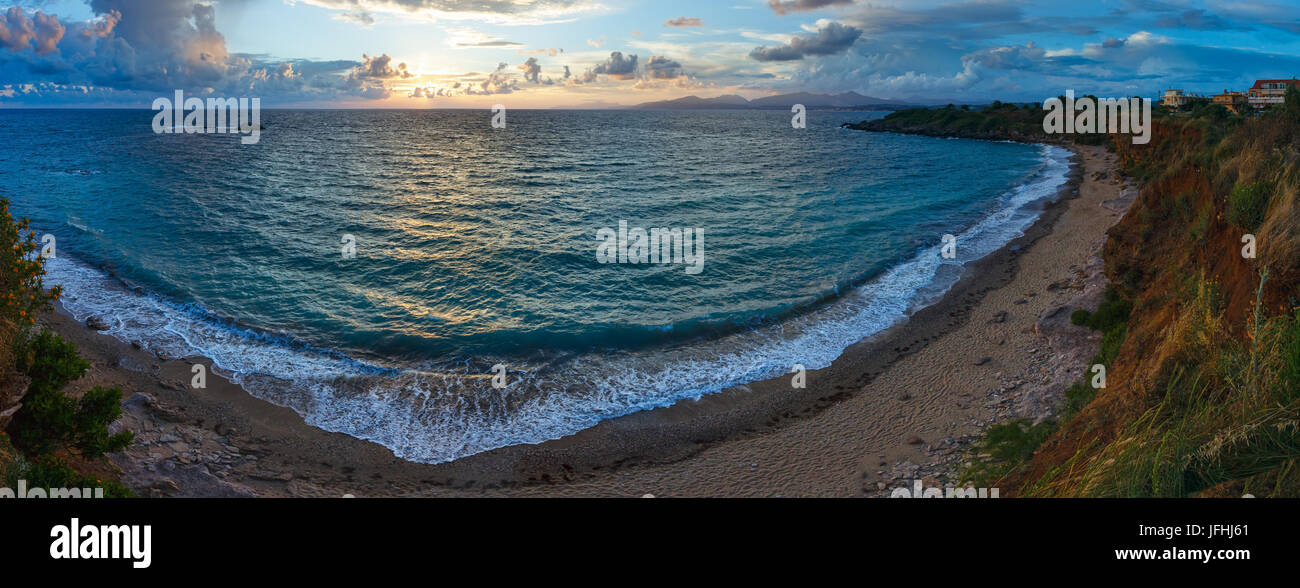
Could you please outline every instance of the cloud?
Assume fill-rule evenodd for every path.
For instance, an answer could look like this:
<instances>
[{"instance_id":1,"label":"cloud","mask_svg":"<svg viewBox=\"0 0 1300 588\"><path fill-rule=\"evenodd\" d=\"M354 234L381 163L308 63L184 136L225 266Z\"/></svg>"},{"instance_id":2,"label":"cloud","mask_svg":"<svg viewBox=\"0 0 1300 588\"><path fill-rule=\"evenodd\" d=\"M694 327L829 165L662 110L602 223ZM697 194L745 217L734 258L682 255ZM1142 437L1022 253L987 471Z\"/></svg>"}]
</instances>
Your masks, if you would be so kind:
<instances>
[{"instance_id":1,"label":"cloud","mask_svg":"<svg viewBox=\"0 0 1300 588\"><path fill-rule=\"evenodd\" d=\"M809 11L831 6L840 6L853 4L855 0L792 0L788 1L774 0L769 0L768 5L777 15L785 15L791 12L798 12Z\"/></svg>"},{"instance_id":2,"label":"cloud","mask_svg":"<svg viewBox=\"0 0 1300 588\"><path fill-rule=\"evenodd\" d=\"M1030 18L1025 15L1021 3L1005 0L968 0L945 3L930 7L907 9L885 4L868 4L859 6L845 13L840 21L858 28L868 35L913 36L916 42L934 43L938 39L956 40L997 38L1008 35L1042 33L1053 29L1071 27L1075 32L1092 24L1085 16L1059 20L1051 17ZM1113 25L1115 18L1099 18L1100 24Z\"/></svg>"},{"instance_id":3,"label":"cloud","mask_svg":"<svg viewBox=\"0 0 1300 588\"><path fill-rule=\"evenodd\" d=\"M58 43L65 33L65 27L60 23L55 15L47 15L37 10L30 19L19 6L11 6L0 18L0 45L12 52L20 52L30 48L38 55L47 55L55 51Z\"/></svg>"},{"instance_id":4,"label":"cloud","mask_svg":"<svg viewBox=\"0 0 1300 588\"><path fill-rule=\"evenodd\" d=\"M472 85L467 87L466 94L477 95L506 94L511 93L518 89L518 81L511 76L506 70L508 63L500 62L494 72L493 72L485 79L479 82L477 86Z\"/></svg>"},{"instance_id":5,"label":"cloud","mask_svg":"<svg viewBox=\"0 0 1300 588\"><path fill-rule=\"evenodd\" d=\"M810 36L797 36L791 39L789 43L772 47L758 46L749 55L752 59L762 62L802 60L805 56L816 56L831 55L848 49L863 34L860 29L835 22L831 22Z\"/></svg>"},{"instance_id":6,"label":"cloud","mask_svg":"<svg viewBox=\"0 0 1300 588\"><path fill-rule=\"evenodd\" d=\"M1162 17L1157 19L1154 24L1161 28L1203 30L1247 30L1251 28L1234 24L1225 19L1210 13L1204 9L1188 9L1177 14Z\"/></svg>"},{"instance_id":7,"label":"cloud","mask_svg":"<svg viewBox=\"0 0 1300 588\"><path fill-rule=\"evenodd\" d=\"M374 57L363 54L363 62L353 69L353 75L361 78L384 79L407 79L415 75L407 71L406 63L398 63L396 67L392 67L392 58L386 54Z\"/></svg>"},{"instance_id":8,"label":"cloud","mask_svg":"<svg viewBox=\"0 0 1300 588\"><path fill-rule=\"evenodd\" d=\"M540 83L539 78L541 70L541 67L536 57L530 57L517 68L524 71L524 79L535 84Z\"/></svg>"},{"instance_id":9,"label":"cloud","mask_svg":"<svg viewBox=\"0 0 1300 588\"><path fill-rule=\"evenodd\" d=\"M1047 52L1031 41L1024 45L994 47L980 50L963 56L962 61L964 65L969 66L973 64L984 68L1004 70L1033 70L1038 68L1044 61Z\"/></svg>"},{"instance_id":10,"label":"cloud","mask_svg":"<svg viewBox=\"0 0 1300 588\"><path fill-rule=\"evenodd\" d=\"M460 42L456 43L456 46L461 47L498 47L523 46L523 43L501 40L490 40L492 41L472 42Z\"/></svg>"},{"instance_id":11,"label":"cloud","mask_svg":"<svg viewBox=\"0 0 1300 588\"><path fill-rule=\"evenodd\" d=\"M415 75L383 53L376 58L363 55L361 61L268 60L265 56L230 53L223 35L216 29L215 4L195 0L87 0L94 17L81 22L65 21L38 12L31 16L12 9L1 12L0 79L17 90L0 95L5 102L41 104L75 103L85 101L106 105L147 105L153 98L180 89L195 95L258 96L289 102L331 101L349 97L384 98L390 94L385 81L411 78Z\"/></svg>"},{"instance_id":12,"label":"cloud","mask_svg":"<svg viewBox=\"0 0 1300 588\"><path fill-rule=\"evenodd\" d=\"M660 80L675 79L682 76L682 65L676 61L667 58L663 56L651 56L647 61L645 65L645 70L648 78Z\"/></svg>"},{"instance_id":13,"label":"cloud","mask_svg":"<svg viewBox=\"0 0 1300 588\"><path fill-rule=\"evenodd\" d=\"M541 48L533 50L519 50L515 53L522 55L547 55L553 57L564 52L564 48Z\"/></svg>"},{"instance_id":14,"label":"cloud","mask_svg":"<svg viewBox=\"0 0 1300 588\"><path fill-rule=\"evenodd\" d=\"M545 0L541 1L515 0L297 0L305 4L348 13L360 12L389 14L395 17L427 22L433 20L473 21L509 25L536 25L570 21L578 15L585 13L593 13L606 10L600 3L589 0Z\"/></svg>"},{"instance_id":15,"label":"cloud","mask_svg":"<svg viewBox=\"0 0 1300 588\"><path fill-rule=\"evenodd\" d=\"M1296 8L1293 2L1280 2L1265 0L1240 1L1236 0L1212 0L1206 3L1217 12L1226 15L1234 20L1257 25L1276 28L1293 33L1300 33L1300 19L1296 19Z\"/></svg>"},{"instance_id":16,"label":"cloud","mask_svg":"<svg viewBox=\"0 0 1300 588\"><path fill-rule=\"evenodd\" d=\"M333 16L334 19L346 22L350 22L363 27L370 27L374 25L376 21L372 14L363 10L338 13Z\"/></svg>"},{"instance_id":17,"label":"cloud","mask_svg":"<svg viewBox=\"0 0 1300 588\"><path fill-rule=\"evenodd\" d=\"M622 80L635 78L638 59L637 55L632 55L624 56L624 54L618 51L611 52L609 58L592 68L591 73L607 75L613 78Z\"/></svg>"},{"instance_id":18,"label":"cloud","mask_svg":"<svg viewBox=\"0 0 1300 588\"><path fill-rule=\"evenodd\" d=\"M666 21L664 26L677 27L695 27L702 26L703 22L701 19L693 17L686 17L682 16L677 18Z\"/></svg>"}]
</instances>

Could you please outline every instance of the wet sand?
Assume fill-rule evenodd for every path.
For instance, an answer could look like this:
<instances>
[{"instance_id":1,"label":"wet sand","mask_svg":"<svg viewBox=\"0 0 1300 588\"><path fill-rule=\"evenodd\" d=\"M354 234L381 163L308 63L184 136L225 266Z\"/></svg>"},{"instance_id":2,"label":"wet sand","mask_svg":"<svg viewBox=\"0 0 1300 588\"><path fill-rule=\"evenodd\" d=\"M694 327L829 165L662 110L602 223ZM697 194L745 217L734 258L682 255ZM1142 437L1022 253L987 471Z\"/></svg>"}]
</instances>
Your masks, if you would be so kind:
<instances>
[{"instance_id":1,"label":"wet sand","mask_svg":"<svg viewBox=\"0 0 1300 588\"><path fill-rule=\"evenodd\" d=\"M126 390L122 426L137 432L137 443L112 459L124 470L124 482L148 496L643 496L880 496L914 478L940 485L951 480L967 440L991 422L1017 416L1042 418L1059 403L1059 392L1083 374L1097 341L1088 331L1059 320L1072 308L1091 303L1104 283L1098 256L1106 231L1124 211L1112 156L1099 147L1074 147L1076 166L1060 197L1023 236L975 264L940 301L915 313L906 323L852 346L827 368L808 372L805 389L793 389L789 375L611 420L565 438L536 445L503 448L436 465L405 462L380 445L311 427L296 413L253 397L209 369L206 389L190 388L192 364L211 364L204 358L164 359L86 327L61 311L43 317L43 322L77 344L93 368L75 387L118 383Z\"/></svg>"}]
</instances>

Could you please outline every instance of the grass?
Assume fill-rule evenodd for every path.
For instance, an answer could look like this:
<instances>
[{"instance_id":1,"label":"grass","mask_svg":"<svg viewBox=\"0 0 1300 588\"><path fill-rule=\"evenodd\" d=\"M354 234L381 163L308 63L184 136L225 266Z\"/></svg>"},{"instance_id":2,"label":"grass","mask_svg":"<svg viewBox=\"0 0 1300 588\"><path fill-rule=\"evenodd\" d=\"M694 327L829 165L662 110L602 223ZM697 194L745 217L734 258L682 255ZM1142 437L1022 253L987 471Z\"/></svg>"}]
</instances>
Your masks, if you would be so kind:
<instances>
[{"instance_id":1,"label":"grass","mask_svg":"<svg viewBox=\"0 0 1300 588\"><path fill-rule=\"evenodd\" d=\"M1021 494L1033 496L1185 497L1218 488L1221 495L1238 495L1247 491L1259 496L1300 496L1300 473L1295 462L1300 454L1300 311L1268 317L1262 301L1268 273L1262 273L1257 288L1257 301L1249 322L1247 343L1237 342L1226 335L1213 283L1201 283L1196 297L1185 305L1182 315L1165 345L1183 352L1170 354L1172 365L1158 401L1120 431L1114 439L1098 445L1076 461L1032 482Z\"/></svg>"}]
</instances>

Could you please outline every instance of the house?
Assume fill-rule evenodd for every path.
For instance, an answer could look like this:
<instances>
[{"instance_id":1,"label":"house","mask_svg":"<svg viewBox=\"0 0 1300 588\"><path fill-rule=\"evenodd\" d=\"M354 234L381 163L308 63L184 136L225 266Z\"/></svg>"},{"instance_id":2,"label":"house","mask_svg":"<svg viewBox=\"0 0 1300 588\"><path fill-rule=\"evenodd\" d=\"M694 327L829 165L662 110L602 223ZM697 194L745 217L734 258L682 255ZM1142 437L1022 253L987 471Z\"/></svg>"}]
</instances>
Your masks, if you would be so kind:
<instances>
[{"instance_id":1,"label":"house","mask_svg":"<svg viewBox=\"0 0 1300 588\"><path fill-rule=\"evenodd\" d=\"M1257 80L1253 86L1247 92L1249 105L1254 108L1261 109L1269 106L1283 104L1285 94L1288 88L1294 86L1300 87L1300 79L1286 79Z\"/></svg>"},{"instance_id":2,"label":"house","mask_svg":"<svg viewBox=\"0 0 1300 588\"><path fill-rule=\"evenodd\" d=\"M1174 109L1180 108L1186 102L1186 95L1182 89L1167 89L1164 93L1161 103L1161 105L1167 108Z\"/></svg>"},{"instance_id":3,"label":"house","mask_svg":"<svg viewBox=\"0 0 1300 588\"><path fill-rule=\"evenodd\" d=\"M1239 114L1249 106L1247 92L1228 91L1226 88L1222 94L1216 94L1211 96L1213 103L1223 106L1232 113Z\"/></svg>"},{"instance_id":4,"label":"house","mask_svg":"<svg viewBox=\"0 0 1300 588\"><path fill-rule=\"evenodd\" d=\"M1160 105L1173 110L1177 110L1195 101L1205 101L1209 99L1203 95L1186 93L1183 89L1170 89L1165 91Z\"/></svg>"}]
</instances>

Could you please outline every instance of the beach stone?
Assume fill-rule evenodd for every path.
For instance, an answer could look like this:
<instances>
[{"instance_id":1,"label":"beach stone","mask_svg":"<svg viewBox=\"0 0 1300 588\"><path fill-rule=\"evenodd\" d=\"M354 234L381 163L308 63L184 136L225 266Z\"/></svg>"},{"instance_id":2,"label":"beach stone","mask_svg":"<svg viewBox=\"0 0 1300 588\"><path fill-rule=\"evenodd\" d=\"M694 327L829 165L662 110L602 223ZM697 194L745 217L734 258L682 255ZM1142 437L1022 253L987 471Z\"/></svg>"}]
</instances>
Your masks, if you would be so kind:
<instances>
[{"instance_id":1,"label":"beach stone","mask_svg":"<svg viewBox=\"0 0 1300 588\"><path fill-rule=\"evenodd\" d=\"M910 445L919 445L925 442L924 440L918 436L913 436L908 439L906 443Z\"/></svg>"},{"instance_id":2,"label":"beach stone","mask_svg":"<svg viewBox=\"0 0 1300 588\"><path fill-rule=\"evenodd\" d=\"M87 318L85 322L86 326L97 331L102 331L109 330L111 327L103 317L92 316Z\"/></svg>"},{"instance_id":3,"label":"beach stone","mask_svg":"<svg viewBox=\"0 0 1300 588\"><path fill-rule=\"evenodd\" d=\"M975 361L973 365L978 365L977 366L986 364L992 361L992 358L988 356L984 356Z\"/></svg>"}]
</instances>

